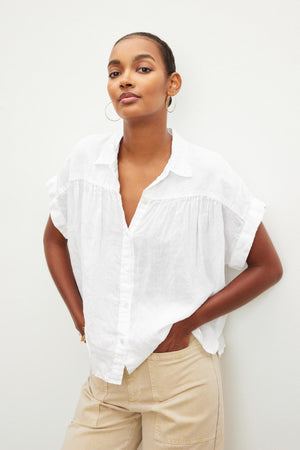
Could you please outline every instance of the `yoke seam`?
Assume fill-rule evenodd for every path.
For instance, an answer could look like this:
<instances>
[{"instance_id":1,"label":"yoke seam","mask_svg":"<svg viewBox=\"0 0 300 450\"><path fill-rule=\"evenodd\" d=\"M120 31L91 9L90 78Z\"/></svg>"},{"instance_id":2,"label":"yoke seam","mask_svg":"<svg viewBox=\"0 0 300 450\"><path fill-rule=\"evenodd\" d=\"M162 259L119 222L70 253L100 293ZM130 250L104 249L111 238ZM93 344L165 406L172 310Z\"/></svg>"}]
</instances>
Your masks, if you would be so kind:
<instances>
[{"instance_id":1,"label":"yoke seam","mask_svg":"<svg viewBox=\"0 0 300 450\"><path fill-rule=\"evenodd\" d=\"M193 194L173 196L162 198L153 198L147 194L146 198L152 201L160 202L172 200L182 199L186 198L187 199L198 197L199 198L204 197L216 201L230 210L244 222L245 220L234 208L213 194L209 193L191 193ZM70 180L67 186L62 192L69 188L72 182L83 182L91 185L99 190L103 190L107 192L113 192L117 194L120 192L116 189L106 187L102 185L97 184L91 181L84 178L75 178Z\"/></svg>"}]
</instances>

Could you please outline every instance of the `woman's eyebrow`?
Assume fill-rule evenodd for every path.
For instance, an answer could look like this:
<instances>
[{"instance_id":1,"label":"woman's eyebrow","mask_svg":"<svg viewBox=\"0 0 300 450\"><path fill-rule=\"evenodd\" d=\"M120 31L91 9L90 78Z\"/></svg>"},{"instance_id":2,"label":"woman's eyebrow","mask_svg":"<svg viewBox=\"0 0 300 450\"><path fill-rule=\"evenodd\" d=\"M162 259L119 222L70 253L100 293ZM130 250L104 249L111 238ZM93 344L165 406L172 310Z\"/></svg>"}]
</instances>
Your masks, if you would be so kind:
<instances>
[{"instance_id":1,"label":"woman's eyebrow","mask_svg":"<svg viewBox=\"0 0 300 450\"><path fill-rule=\"evenodd\" d=\"M133 62L139 59L150 58L154 61L156 60L150 55L148 54L138 54L140 55L136 55L132 60L132 62ZM112 60L108 63L107 67L108 69L110 65L115 64L120 64L120 60L115 59L113 60Z\"/></svg>"}]
</instances>

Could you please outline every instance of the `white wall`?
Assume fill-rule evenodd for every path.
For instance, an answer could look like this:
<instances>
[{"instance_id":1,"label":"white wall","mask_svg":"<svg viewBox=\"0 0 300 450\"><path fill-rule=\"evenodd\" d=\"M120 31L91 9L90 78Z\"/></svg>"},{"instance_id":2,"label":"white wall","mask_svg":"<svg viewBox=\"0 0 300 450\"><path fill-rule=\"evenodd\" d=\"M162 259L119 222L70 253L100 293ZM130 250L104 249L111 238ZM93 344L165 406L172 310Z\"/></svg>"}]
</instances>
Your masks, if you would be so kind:
<instances>
[{"instance_id":1,"label":"white wall","mask_svg":"<svg viewBox=\"0 0 300 450\"><path fill-rule=\"evenodd\" d=\"M190 140L222 153L244 179L255 194L268 204L263 222L283 263L284 275L280 282L243 307L230 314L225 331L226 349L221 358L225 409L225 450L295 450L299 444L299 275L299 199L299 1L255 0L249 2L233 1L150 1L147 6L139 1L126 2L115 0L111 2L68 0L2 2L0 20L1 68L0 72L1 166L1 285L2 309L1 332L1 449L59 450L68 423L73 413L81 385L86 378L89 365L87 351L49 274L44 256L42 238L48 215L48 197L44 187L45 181L59 169L64 157L78 139L87 134L120 126L105 119L104 108L110 100L106 89L108 56L115 41L124 34L135 31L149 31L166 40L173 50L183 82L174 114L169 114L168 124Z\"/></svg>"}]
</instances>

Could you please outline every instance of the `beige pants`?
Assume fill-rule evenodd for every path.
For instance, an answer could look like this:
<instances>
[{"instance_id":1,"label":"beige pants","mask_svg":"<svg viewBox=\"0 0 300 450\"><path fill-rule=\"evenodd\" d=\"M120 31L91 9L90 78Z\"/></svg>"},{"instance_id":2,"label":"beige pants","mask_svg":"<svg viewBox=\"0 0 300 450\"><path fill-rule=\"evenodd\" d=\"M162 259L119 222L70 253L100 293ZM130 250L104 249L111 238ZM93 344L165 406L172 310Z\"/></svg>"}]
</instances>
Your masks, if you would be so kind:
<instances>
[{"instance_id":1,"label":"beige pants","mask_svg":"<svg viewBox=\"0 0 300 450\"><path fill-rule=\"evenodd\" d=\"M131 374L124 368L122 384L118 385L107 382L93 375L91 371L82 387L74 415L66 430L65 438L62 450L136 450L142 440L142 450L170 449L223 450L224 426L223 396L219 355L206 352L196 338L191 333L188 347L177 351L158 353L154 352Z\"/></svg>"}]
</instances>

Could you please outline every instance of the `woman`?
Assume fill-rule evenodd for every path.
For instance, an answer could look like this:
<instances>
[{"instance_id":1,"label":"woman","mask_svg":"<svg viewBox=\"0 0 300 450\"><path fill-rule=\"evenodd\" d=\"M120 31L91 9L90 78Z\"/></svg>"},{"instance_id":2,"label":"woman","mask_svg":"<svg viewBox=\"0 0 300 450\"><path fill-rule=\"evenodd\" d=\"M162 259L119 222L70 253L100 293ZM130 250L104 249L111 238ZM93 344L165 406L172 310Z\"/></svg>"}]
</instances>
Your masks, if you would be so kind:
<instances>
[{"instance_id":1,"label":"woman","mask_svg":"<svg viewBox=\"0 0 300 450\"><path fill-rule=\"evenodd\" d=\"M220 358L225 346L222 333L228 313L248 302L279 281L282 275L281 262L262 222L265 204L252 195L241 179L220 154L191 143L167 126L167 111L181 87L181 78L175 67L173 53L165 42L153 34L140 32L127 35L118 40L111 51L108 66L108 92L115 110L123 120L123 131L111 134L89 135L78 142L57 175L48 180L47 185L51 199L50 214L44 236L45 253L50 272L88 349L91 365L90 374L82 386L76 410L66 431L63 450L104 449L136 449L143 439L143 450L167 448L223 449L224 433L224 414ZM242 270L247 262L248 267L225 287L224 265Z\"/></svg>"}]
</instances>

